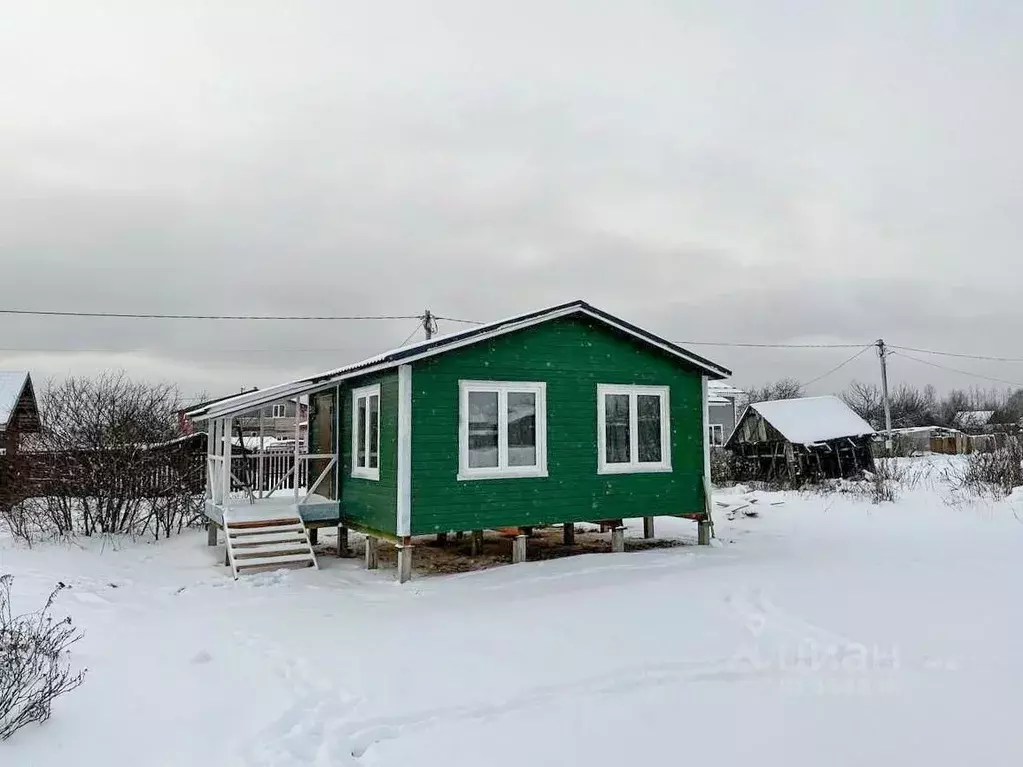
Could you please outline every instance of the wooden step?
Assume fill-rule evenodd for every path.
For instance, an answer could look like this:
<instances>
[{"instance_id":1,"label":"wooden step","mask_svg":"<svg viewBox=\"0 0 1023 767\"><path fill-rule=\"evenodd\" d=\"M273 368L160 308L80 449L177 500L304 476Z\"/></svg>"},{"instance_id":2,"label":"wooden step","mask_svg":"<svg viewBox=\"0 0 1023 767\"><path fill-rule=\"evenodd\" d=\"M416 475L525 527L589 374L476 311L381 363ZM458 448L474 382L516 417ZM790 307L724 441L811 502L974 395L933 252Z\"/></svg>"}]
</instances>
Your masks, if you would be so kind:
<instances>
[{"instance_id":1,"label":"wooden step","mask_svg":"<svg viewBox=\"0 0 1023 767\"><path fill-rule=\"evenodd\" d=\"M230 526L226 528L228 534L234 538L253 537L270 534L290 532L294 532L305 533L305 527L299 523L287 525L277 525L268 527L252 528L243 528L241 529Z\"/></svg>"},{"instance_id":2,"label":"wooden step","mask_svg":"<svg viewBox=\"0 0 1023 767\"><path fill-rule=\"evenodd\" d=\"M238 550L234 552L234 559L240 561L269 556L279 556L295 554L302 554L309 558L309 548L308 543L302 542L293 543L273 544L247 549Z\"/></svg>"},{"instance_id":3,"label":"wooden step","mask_svg":"<svg viewBox=\"0 0 1023 767\"><path fill-rule=\"evenodd\" d=\"M232 540L232 548L236 550L240 550L272 544L285 543L295 544L296 543L307 544L308 540L306 536L303 532L294 532L290 533L273 534L262 536L248 536L235 539Z\"/></svg>"},{"instance_id":4,"label":"wooden step","mask_svg":"<svg viewBox=\"0 0 1023 767\"><path fill-rule=\"evenodd\" d=\"M227 521L226 526L231 529L253 529L269 527L274 527L290 525L302 525L301 517L290 515L268 519Z\"/></svg>"},{"instance_id":5,"label":"wooden step","mask_svg":"<svg viewBox=\"0 0 1023 767\"><path fill-rule=\"evenodd\" d=\"M235 565L235 569L239 571L258 567L281 566L292 564L296 564L305 563L311 566L315 565L315 561L308 552L300 554L262 557L242 560L238 560Z\"/></svg>"}]
</instances>

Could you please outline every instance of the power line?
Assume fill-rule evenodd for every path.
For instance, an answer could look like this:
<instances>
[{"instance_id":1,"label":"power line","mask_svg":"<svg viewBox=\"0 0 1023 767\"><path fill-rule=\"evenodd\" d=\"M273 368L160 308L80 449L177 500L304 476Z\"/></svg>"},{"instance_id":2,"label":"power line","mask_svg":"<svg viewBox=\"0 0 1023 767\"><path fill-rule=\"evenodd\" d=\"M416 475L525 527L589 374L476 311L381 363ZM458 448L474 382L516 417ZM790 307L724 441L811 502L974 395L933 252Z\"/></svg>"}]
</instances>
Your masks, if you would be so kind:
<instances>
[{"instance_id":1,"label":"power line","mask_svg":"<svg viewBox=\"0 0 1023 767\"><path fill-rule=\"evenodd\" d=\"M9 309L0 309L0 314L24 316L43 316L93 318L188 320L299 321L344 321L421 319L420 315L383 315L315 316L293 315L216 315L170 314L147 314L104 312L89 312Z\"/></svg>"},{"instance_id":2,"label":"power line","mask_svg":"<svg viewBox=\"0 0 1023 767\"><path fill-rule=\"evenodd\" d=\"M685 340L687 341L674 341L677 345L700 346L736 347L745 348L773 348L796 349L859 349L865 344L784 344L762 343L718 342Z\"/></svg>"},{"instance_id":3,"label":"power line","mask_svg":"<svg viewBox=\"0 0 1023 767\"><path fill-rule=\"evenodd\" d=\"M899 356L928 366L963 375L998 383L1001 383L1013 386L1023 387L1023 383L984 375L954 368L918 358L901 351L897 352L893 352L888 356Z\"/></svg>"},{"instance_id":4,"label":"power line","mask_svg":"<svg viewBox=\"0 0 1023 767\"><path fill-rule=\"evenodd\" d=\"M871 344L865 346L850 357L825 373L807 382L800 384L801 387L807 387L824 379L858 358L875 345Z\"/></svg>"},{"instance_id":5,"label":"power line","mask_svg":"<svg viewBox=\"0 0 1023 767\"><path fill-rule=\"evenodd\" d=\"M453 318L444 316L432 315L434 320L441 320L465 324L476 325L482 325L487 324L486 322L464 319Z\"/></svg>"},{"instance_id":6,"label":"power line","mask_svg":"<svg viewBox=\"0 0 1023 767\"><path fill-rule=\"evenodd\" d=\"M400 345L399 348L404 347L423 327L421 323L417 323L415 327L409 335L405 339Z\"/></svg>"},{"instance_id":7,"label":"power line","mask_svg":"<svg viewBox=\"0 0 1023 767\"><path fill-rule=\"evenodd\" d=\"M891 348L900 350L926 354L958 358L1005 362L1023 362L1023 358L1002 357L994 356L978 355L950 352L924 349L894 345L889 345Z\"/></svg>"}]
</instances>

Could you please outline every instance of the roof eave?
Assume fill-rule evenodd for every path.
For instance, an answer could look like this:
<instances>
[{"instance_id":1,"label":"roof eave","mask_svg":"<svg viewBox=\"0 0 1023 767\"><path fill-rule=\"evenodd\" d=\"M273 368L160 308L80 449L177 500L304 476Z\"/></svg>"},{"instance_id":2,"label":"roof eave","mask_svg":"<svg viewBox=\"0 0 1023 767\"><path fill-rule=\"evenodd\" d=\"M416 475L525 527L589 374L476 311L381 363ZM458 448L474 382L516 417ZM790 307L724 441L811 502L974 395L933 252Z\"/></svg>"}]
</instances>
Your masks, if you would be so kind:
<instances>
[{"instance_id":1,"label":"roof eave","mask_svg":"<svg viewBox=\"0 0 1023 767\"><path fill-rule=\"evenodd\" d=\"M705 373L709 379L719 380L730 377L731 371L664 339L594 307L583 301L579 300L512 318L490 327L470 330L438 340L435 344L422 344L412 347L406 352L398 350L379 358L371 358L365 366L358 363L334 373L329 372L259 391L261 396L253 396L251 400L241 401L243 395L214 404L209 407L187 413L192 420L201 421L247 412L276 401L315 392L348 379L390 369L402 364L408 364L476 343L484 339L498 337L550 320L581 313L620 330L687 362Z\"/></svg>"}]
</instances>

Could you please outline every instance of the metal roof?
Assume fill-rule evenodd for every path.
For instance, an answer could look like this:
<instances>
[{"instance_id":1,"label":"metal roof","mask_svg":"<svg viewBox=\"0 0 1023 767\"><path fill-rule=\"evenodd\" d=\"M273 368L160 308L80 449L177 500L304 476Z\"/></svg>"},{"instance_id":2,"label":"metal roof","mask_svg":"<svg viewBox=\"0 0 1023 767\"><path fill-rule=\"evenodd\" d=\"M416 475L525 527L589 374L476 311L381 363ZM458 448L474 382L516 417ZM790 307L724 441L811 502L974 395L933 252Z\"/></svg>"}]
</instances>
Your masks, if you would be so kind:
<instances>
[{"instance_id":1,"label":"metal roof","mask_svg":"<svg viewBox=\"0 0 1023 767\"><path fill-rule=\"evenodd\" d=\"M587 316L669 354L703 371L715 380L731 376L731 371L666 340L579 300L541 310L445 335L385 352L350 365L227 399L189 411L188 415L196 421L248 412L275 401L292 398L324 388L349 378L394 367L430 357L559 318L578 315Z\"/></svg>"},{"instance_id":2,"label":"metal roof","mask_svg":"<svg viewBox=\"0 0 1023 767\"><path fill-rule=\"evenodd\" d=\"M874 429L836 396L825 396L768 401L751 404L740 419L740 426L750 411L757 412L789 442L796 444L809 444L847 437L855 437L875 434ZM727 442L726 446L738 438L741 429L737 426Z\"/></svg>"}]
</instances>

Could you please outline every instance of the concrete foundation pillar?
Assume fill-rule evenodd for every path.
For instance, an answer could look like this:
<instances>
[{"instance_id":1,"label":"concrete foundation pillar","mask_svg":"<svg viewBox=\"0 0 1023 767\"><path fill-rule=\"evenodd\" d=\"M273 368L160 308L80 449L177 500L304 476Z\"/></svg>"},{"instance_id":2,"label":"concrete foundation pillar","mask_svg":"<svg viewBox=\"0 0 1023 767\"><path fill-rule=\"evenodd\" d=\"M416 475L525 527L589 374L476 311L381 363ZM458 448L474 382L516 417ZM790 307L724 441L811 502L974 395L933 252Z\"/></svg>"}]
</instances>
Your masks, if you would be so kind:
<instances>
[{"instance_id":1,"label":"concrete foundation pillar","mask_svg":"<svg viewBox=\"0 0 1023 767\"><path fill-rule=\"evenodd\" d=\"M643 517L643 528L644 532L643 534L645 539L652 539L655 537L654 526L654 517Z\"/></svg>"},{"instance_id":2,"label":"concrete foundation pillar","mask_svg":"<svg viewBox=\"0 0 1023 767\"><path fill-rule=\"evenodd\" d=\"M340 525L338 528L338 557L347 557L350 553L348 535L348 528L344 525Z\"/></svg>"},{"instance_id":3,"label":"concrete foundation pillar","mask_svg":"<svg viewBox=\"0 0 1023 767\"><path fill-rule=\"evenodd\" d=\"M410 580L412 576L412 563L413 547L410 545L400 545L396 547L397 549L398 579L400 583L404 583Z\"/></svg>"},{"instance_id":4,"label":"concrete foundation pillar","mask_svg":"<svg viewBox=\"0 0 1023 767\"><path fill-rule=\"evenodd\" d=\"M482 555L483 546L484 530L472 530L471 546L472 544L471 555L474 557Z\"/></svg>"},{"instance_id":5,"label":"concrete foundation pillar","mask_svg":"<svg viewBox=\"0 0 1023 767\"><path fill-rule=\"evenodd\" d=\"M698 545L710 545L712 526L709 521L698 521Z\"/></svg>"},{"instance_id":6,"label":"concrete foundation pillar","mask_svg":"<svg viewBox=\"0 0 1023 767\"><path fill-rule=\"evenodd\" d=\"M378 553L379 539L369 535L366 539L365 564L367 570L373 570L378 569L379 560L378 559Z\"/></svg>"},{"instance_id":7,"label":"concrete foundation pillar","mask_svg":"<svg viewBox=\"0 0 1023 767\"><path fill-rule=\"evenodd\" d=\"M442 532L437 534L436 539L438 544L442 546L446 545L448 536L447 532Z\"/></svg>"},{"instance_id":8,"label":"concrete foundation pillar","mask_svg":"<svg viewBox=\"0 0 1023 767\"><path fill-rule=\"evenodd\" d=\"M575 527L573 523L565 523L563 526L563 541L564 545L575 545Z\"/></svg>"},{"instance_id":9,"label":"concrete foundation pillar","mask_svg":"<svg viewBox=\"0 0 1023 767\"><path fill-rule=\"evenodd\" d=\"M318 544L318 528L308 528L307 532L308 532L310 544L314 546Z\"/></svg>"},{"instance_id":10,"label":"concrete foundation pillar","mask_svg":"<svg viewBox=\"0 0 1023 767\"><path fill-rule=\"evenodd\" d=\"M625 529L624 527L617 527L612 530L611 539L611 550L615 553L621 553L625 551L624 535Z\"/></svg>"},{"instance_id":11,"label":"concrete foundation pillar","mask_svg":"<svg viewBox=\"0 0 1023 767\"><path fill-rule=\"evenodd\" d=\"M521 563L526 561L526 544L527 536L523 534L519 534L514 539L512 553L512 563L514 564Z\"/></svg>"},{"instance_id":12,"label":"concrete foundation pillar","mask_svg":"<svg viewBox=\"0 0 1023 767\"><path fill-rule=\"evenodd\" d=\"M207 523L207 545L212 547L217 545L218 540L217 525L211 521Z\"/></svg>"}]
</instances>

